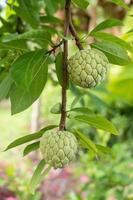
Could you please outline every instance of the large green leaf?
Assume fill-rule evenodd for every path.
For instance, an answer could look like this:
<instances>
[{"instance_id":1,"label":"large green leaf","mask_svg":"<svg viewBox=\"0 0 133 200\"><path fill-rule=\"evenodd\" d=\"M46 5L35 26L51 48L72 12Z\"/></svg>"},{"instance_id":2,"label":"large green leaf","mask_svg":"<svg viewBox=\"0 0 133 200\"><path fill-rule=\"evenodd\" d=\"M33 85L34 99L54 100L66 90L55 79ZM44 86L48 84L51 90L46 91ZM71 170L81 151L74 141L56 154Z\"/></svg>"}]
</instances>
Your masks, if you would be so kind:
<instances>
[{"instance_id":1,"label":"large green leaf","mask_svg":"<svg viewBox=\"0 0 133 200\"><path fill-rule=\"evenodd\" d=\"M86 135L79 130L76 130L76 133L74 133L76 137L77 136L78 137L81 143L82 147L89 149L90 149L96 153L99 151L97 149L95 143L93 143L93 141L89 139Z\"/></svg>"},{"instance_id":2,"label":"large green leaf","mask_svg":"<svg viewBox=\"0 0 133 200\"><path fill-rule=\"evenodd\" d=\"M100 50L103 51L108 58L109 62L113 64L122 65L127 65L127 63L131 61L125 49L124 49L120 46L117 44L115 44L109 41L107 42L101 41L103 42L97 42L92 44L91 46Z\"/></svg>"},{"instance_id":3,"label":"large green leaf","mask_svg":"<svg viewBox=\"0 0 133 200\"><path fill-rule=\"evenodd\" d=\"M44 170L45 164L44 158L43 161L42 159L35 170L34 174L33 175L29 184L29 188L28 189L30 193L34 194L35 190L38 185L43 179L46 174L47 174L51 167L48 167L45 169Z\"/></svg>"},{"instance_id":4,"label":"large green leaf","mask_svg":"<svg viewBox=\"0 0 133 200\"><path fill-rule=\"evenodd\" d=\"M42 78L47 79L44 77L41 78L41 73L43 73L42 69L43 70L45 70L44 72L45 76L46 76L47 72L47 57L49 57L45 55L45 51L42 49L43 50L38 50L29 52L24 54L17 59L13 64L10 71L11 73L11 75L17 86L21 87L25 89L28 88L26 89L30 88L33 83L37 81L38 75L40 75L40 83L41 81Z\"/></svg>"},{"instance_id":5,"label":"large green leaf","mask_svg":"<svg viewBox=\"0 0 133 200\"><path fill-rule=\"evenodd\" d=\"M39 131L32 134L29 134L21 137L15 140L8 145L5 150L6 151L10 149L21 145L31 141L34 140L39 139L41 136L42 138L42 136L46 131L54 128L58 126L56 125L50 125L48 126L43 128Z\"/></svg>"},{"instance_id":6,"label":"large green leaf","mask_svg":"<svg viewBox=\"0 0 133 200\"><path fill-rule=\"evenodd\" d=\"M79 7L83 9L86 9L87 8L89 4L89 0L81 0L83 1L79 0L73 0L71 1Z\"/></svg>"},{"instance_id":7,"label":"large green leaf","mask_svg":"<svg viewBox=\"0 0 133 200\"><path fill-rule=\"evenodd\" d=\"M91 114L93 115L81 115L75 116L75 119L79 121L87 124L95 128L104 130L105 131L109 132L115 135L119 134L118 133L118 132L114 125L109 121L105 118L99 115Z\"/></svg>"},{"instance_id":8,"label":"large green leaf","mask_svg":"<svg viewBox=\"0 0 133 200\"><path fill-rule=\"evenodd\" d=\"M18 43L18 40L16 40L5 42L0 42L0 49L14 49L27 51L28 50L26 42L26 40L22 39L21 40L20 39Z\"/></svg>"},{"instance_id":9,"label":"large green leaf","mask_svg":"<svg viewBox=\"0 0 133 200\"><path fill-rule=\"evenodd\" d=\"M62 79L63 75L63 52L59 52L57 56L56 55L55 64L57 77L60 84L62 87L63 77Z\"/></svg>"},{"instance_id":10,"label":"large green leaf","mask_svg":"<svg viewBox=\"0 0 133 200\"><path fill-rule=\"evenodd\" d=\"M122 26L123 25L122 21L121 21L117 19L109 18L111 19L108 19L102 22L95 27L90 33L91 34L95 32L103 30L109 28L116 26Z\"/></svg>"},{"instance_id":11,"label":"large green leaf","mask_svg":"<svg viewBox=\"0 0 133 200\"><path fill-rule=\"evenodd\" d=\"M131 45L127 42L116 36L109 33L101 32L92 32L91 35L98 39L100 39L104 41L115 43L119 45L125 49L131 52L132 54L133 52L133 46Z\"/></svg>"},{"instance_id":12,"label":"large green leaf","mask_svg":"<svg viewBox=\"0 0 133 200\"><path fill-rule=\"evenodd\" d=\"M14 62L12 67L11 70L11 75L15 83L11 89L10 93L11 105L12 114L14 114L22 111L28 108L40 95L46 83L47 79L47 75L48 67L47 60L48 56L45 55L44 50L39 50L35 51L26 53L21 56Z\"/></svg>"},{"instance_id":13,"label":"large green leaf","mask_svg":"<svg viewBox=\"0 0 133 200\"><path fill-rule=\"evenodd\" d=\"M24 149L23 154L25 156L31 152L37 150L39 148L40 142L38 141L39 142L35 142L26 146Z\"/></svg>"},{"instance_id":14,"label":"large green leaf","mask_svg":"<svg viewBox=\"0 0 133 200\"><path fill-rule=\"evenodd\" d=\"M37 28L39 23L39 11L38 2L35 0L18 0L19 6L15 6L13 7L18 16L19 16L28 23L34 28Z\"/></svg>"},{"instance_id":15,"label":"large green leaf","mask_svg":"<svg viewBox=\"0 0 133 200\"><path fill-rule=\"evenodd\" d=\"M0 84L0 100L4 99L5 98L6 98L9 93L9 91L13 82L13 81L10 75L7 75Z\"/></svg>"}]
</instances>

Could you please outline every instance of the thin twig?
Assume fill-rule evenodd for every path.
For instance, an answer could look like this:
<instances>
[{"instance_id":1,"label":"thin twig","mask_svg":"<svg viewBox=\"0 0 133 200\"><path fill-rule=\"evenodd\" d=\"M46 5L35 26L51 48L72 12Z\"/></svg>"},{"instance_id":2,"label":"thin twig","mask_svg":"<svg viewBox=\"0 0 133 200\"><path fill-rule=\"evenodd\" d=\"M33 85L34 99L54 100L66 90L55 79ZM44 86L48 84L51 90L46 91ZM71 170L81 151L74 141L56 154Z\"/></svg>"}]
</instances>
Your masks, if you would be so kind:
<instances>
[{"instance_id":1,"label":"thin twig","mask_svg":"<svg viewBox=\"0 0 133 200\"><path fill-rule=\"evenodd\" d=\"M63 40L61 40L57 45L53 46L54 47L50 50L46 52L46 54L50 54L54 52L55 52L55 50L63 44Z\"/></svg>"},{"instance_id":2,"label":"thin twig","mask_svg":"<svg viewBox=\"0 0 133 200\"><path fill-rule=\"evenodd\" d=\"M73 25L71 17L70 16L69 25L69 29L74 38L76 42L77 47L81 50L83 50L83 47L80 41L80 38L79 38Z\"/></svg>"},{"instance_id":3,"label":"thin twig","mask_svg":"<svg viewBox=\"0 0 133 200\"><path fill-rule=\"evenodd\" d=\"M66 111L67 95L67 87L68 77L67 70L68 62L67 64L68 50L68 41L66 40L64 40L63 45L64 43L64 47L63 62L63 76L62 93L62 102L61 113L61 117L60 121L59 130L64 130L65 128L65 124L67 115ZM67 37L69 32L69 28L70 14L71 14L70 10L71 0L66 0L65 11L65 22L64 33L64 37Z\"/></svg>"}]
</instances>

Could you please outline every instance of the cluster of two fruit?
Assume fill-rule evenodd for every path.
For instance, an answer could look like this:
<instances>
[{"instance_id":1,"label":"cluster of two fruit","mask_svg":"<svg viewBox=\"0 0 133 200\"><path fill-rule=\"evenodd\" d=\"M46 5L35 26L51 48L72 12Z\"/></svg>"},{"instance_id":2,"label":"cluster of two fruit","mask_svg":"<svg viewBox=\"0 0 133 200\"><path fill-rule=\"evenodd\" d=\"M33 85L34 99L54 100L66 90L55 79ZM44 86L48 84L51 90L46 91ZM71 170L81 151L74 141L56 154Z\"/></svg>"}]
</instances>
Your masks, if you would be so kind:
<instances>
[{"instance_id":1,"label":"cluster of two fruit","mask_svg":"<svg viewBox=\"0 0 133 200\"><path fill-rule=\"evenodd\" d=\"M91 48L86 50L82 50L78 52L68 60L68 72L70 80L75 84L81 87L86 88L90 88L94 87L102 82L106 77L107 72L109 64L107 57L100 51L96 49L91 49ZM55 169L64 167L66 165L72 161L75 157L77 151L78 145L78 143L76 137L71 133L67 131L58 131L52 130L54 131L49 131L44 134L41 140L40 144L40 148L42 155L45 160L46 163L52 167L56 168Z\"/></svg>"}]
</instances>

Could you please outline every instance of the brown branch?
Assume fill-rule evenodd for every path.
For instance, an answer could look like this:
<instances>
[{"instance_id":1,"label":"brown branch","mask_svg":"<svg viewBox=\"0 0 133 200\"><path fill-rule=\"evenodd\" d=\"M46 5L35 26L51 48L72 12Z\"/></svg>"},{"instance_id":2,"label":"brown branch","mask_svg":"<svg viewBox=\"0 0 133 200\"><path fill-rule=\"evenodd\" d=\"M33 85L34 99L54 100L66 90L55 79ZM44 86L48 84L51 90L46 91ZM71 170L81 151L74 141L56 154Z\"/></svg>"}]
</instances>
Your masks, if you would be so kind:
<instances>
[{"instance_id":1,"label":"brown branch","mask_svg":"<svg viewBox=\"0 0 133 200\"><path fill-rule=\"evenodd\" d=\"M64 40L63 45L64 43L64 47L63 62L63 76L62 93L62 102L61 113L61 117L60 121L59 130L64 130L65 128L65 124L67 115L66 111L67 95L67 87L68 77L67 70L68 62L67 64L68 50L68 41L66 40ZM64 37L67 37L68 36L69 28L70 14L71 14L70 10L71 0L66 0L65 11L65 22L64 33Z\"/></svg>"},{"instance_id":2,"label":"brown branch","mask_svg":"<svg viewBox=\"0 0 133 200\"><path fill-rule=\"evenodd\" d=\"M71 18L70 16L69 25L69 29L74 38L76 42L77 47L81 50L83 50L83 47L80 41L80 39L77 34L72 22Z\"/></svg>"}]
</instances>

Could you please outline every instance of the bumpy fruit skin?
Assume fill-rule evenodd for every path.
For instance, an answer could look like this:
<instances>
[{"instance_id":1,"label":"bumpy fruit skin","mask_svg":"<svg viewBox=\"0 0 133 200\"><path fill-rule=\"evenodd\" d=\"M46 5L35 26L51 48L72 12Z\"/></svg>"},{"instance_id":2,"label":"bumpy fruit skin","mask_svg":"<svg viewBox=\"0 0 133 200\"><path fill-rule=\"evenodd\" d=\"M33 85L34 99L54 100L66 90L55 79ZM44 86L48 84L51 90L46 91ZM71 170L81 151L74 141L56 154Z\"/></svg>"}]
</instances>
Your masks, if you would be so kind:
<instances>
[{"instance_id":1,"label":"bumpy fruit skin","mask_svg":"<svg viewBox=\"0 0 133 200\"><path fill-rule=\"evenodd\" d=\"M107 71L109 64L107 57L104 54L104 53L96 49L91 48L89 49L81 50L69 59L68 64L68 72L70 80L75 84L84 88L90 88L94 87L100 83L105 79L107 72Z\"/></svg>"},{"instance_id":2,"label":"bumpy fruit skin","mask_svg":"<svg viewBox=\"0 0 133 200\"><path fill-rule=\"evenodd\" d=\"M58 131L52 130L48 131L43 135L43 136L40 142L40 150L45 161L48 164L56 169L58 168L62 168L74 159L77 151L77 140L75 136L71 133L67 131Z\"/></svg>"}]
</instances>

